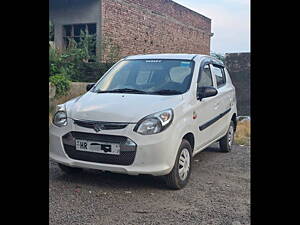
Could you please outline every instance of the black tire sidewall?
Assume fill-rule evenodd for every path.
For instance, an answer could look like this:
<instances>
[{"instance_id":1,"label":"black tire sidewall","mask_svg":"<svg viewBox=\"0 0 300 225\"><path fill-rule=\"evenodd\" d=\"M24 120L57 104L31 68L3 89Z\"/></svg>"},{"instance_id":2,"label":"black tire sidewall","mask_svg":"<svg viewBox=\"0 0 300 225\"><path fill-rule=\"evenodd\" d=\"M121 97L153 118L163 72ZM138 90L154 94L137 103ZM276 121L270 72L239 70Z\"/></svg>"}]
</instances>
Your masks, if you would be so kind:
<instances>
[{"instance_id":1,"label":"black tire sidewall","mask_svg":"<svg viewBox=\"0 0 300 225\"><path fill-rule=\"evenodd\" d=\"M230 152L232 150L232 146L234 142L234 134L235 134L233 130L232 141L231 147L228 142L229 137L229 133L230 127L232 127L234 131L234 125L233 121L231 121L229 127L225 136L221 139L219 143L220 143L220 147L223 152Z\"/></svg>"},{"instance_id":2,"label":"black tire sidewall","mask_svg":"<svg viewBox=\"0 0 300 225\"><path fill-rule=\"evenodd\" d=\"M180 189L184 187L188 182L189 178L191 174L192 166L192 149L190 144L187 140L183 139L178 151L176 158L176 160L173 168L170 174L166 175L169 176L174 176L170 179L172 179L174 184L171 186L170 187L174 189ZM182 150L186 148L187 149L188 149L190 156L190 166L188 174L185 180L181 180L179 176L179 160Z\"/></svg>"}]
</instances>

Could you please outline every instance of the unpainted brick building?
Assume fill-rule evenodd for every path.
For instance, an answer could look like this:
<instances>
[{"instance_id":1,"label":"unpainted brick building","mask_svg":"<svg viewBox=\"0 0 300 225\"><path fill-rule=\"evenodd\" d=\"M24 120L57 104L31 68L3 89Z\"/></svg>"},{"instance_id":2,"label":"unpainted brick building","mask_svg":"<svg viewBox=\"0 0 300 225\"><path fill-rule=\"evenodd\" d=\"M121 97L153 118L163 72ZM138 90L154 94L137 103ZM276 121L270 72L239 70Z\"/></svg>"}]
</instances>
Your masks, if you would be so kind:
<instances>
[{"instance_id":1,"label":"unpainted brick building","mask_svg":"<svg viewBox=\"0 0 300 225\"><path fill-rule=\"evenodd\" d=\"M80 30L88 30L88 32L96 35L96 42L95 51L99 59L105 59L109 56L117 52L119 57L135 54L164 53L187 53L210 54L210 49L211 27L211 19L208 18L170 0L50 0L50 19L53 23L55 32L54 39L55 45L60 48L64 48L68 43L68 37L79 41Z\"/></svg>"}]
</instances>

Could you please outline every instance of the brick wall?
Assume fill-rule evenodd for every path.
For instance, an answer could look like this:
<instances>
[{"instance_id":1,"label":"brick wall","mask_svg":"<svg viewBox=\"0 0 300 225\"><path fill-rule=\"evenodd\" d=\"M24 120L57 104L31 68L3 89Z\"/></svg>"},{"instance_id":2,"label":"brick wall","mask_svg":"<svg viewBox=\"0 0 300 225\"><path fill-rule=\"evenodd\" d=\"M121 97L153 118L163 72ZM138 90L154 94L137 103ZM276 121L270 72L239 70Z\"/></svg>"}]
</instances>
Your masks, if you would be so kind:
<instances>
[{"instance_id":1,"label":"brick wall","mask_svg":"<svg viewBox=\"0 0 300 225\"><path fill-rule=\"evenodd\" d=\"M211 20L208 18L192 11L172 1L168 0L102 0L102 38L109 43L120 47L120 57L136 54L161 53L187 53L210 54ZM107 56L108 52L104 51L104 56Z\"/></svg>"}]
</instances>

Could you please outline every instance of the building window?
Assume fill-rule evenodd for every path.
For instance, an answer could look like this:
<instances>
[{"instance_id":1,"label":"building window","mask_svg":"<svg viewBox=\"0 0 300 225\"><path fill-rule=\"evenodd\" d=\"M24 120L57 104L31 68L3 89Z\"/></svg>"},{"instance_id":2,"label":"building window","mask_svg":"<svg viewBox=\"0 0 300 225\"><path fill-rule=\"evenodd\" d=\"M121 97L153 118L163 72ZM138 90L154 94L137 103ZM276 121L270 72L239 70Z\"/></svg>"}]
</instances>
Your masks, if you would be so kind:
<instances>
[{"instance_id":1,"label":"building window","mask_svg":"<svg viewBox=\"0 0 300 225\"><path fill-rule=\"evenodd\" d=\"M69 44L69 40L72 39L77 43L81 42L80 41L81 36L81 32L85 33L86 34L93 35L93 46L91 46L91 51L95 56L96 54L96 24L94 23L90 23L92 24L78 24L64 25L63 28L63 33L64 47L68 47Z\"/></svg>"}]
</instances>

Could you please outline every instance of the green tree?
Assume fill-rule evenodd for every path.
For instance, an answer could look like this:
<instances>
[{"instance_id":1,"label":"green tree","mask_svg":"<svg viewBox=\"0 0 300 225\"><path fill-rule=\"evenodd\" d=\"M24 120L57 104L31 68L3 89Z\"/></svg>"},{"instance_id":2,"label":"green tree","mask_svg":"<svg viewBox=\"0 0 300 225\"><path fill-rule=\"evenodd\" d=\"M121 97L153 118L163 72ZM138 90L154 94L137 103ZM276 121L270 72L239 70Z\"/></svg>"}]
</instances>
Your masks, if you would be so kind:
<instances>
[{"instance_id":1,"label":"green tree","mask_svg":"<svg viewBox=\"0 0 300 225\"><path fill-rule=\"evenodd\" d=\"M86 63L91 61L95 61L96 56L93 51L94 46L95 42L95 38L93 35L85 34L83 31L81 34L80 40L78 43L70 38L68 46L63 50L55 48L50 46L49 51L49 76L53 76L57 74L60 74L73 81L79 81L82 71L80 72L81 64Z\"/></svg>"},{"instance_id":2,"label":"green tree","mask_svg":"<svg viewBox=\"0 0 300 225\"><path fill-rule=\"evenodd\" d=\"M68 85L66 85L65 79L72 82L94 82L98 80L115 62L119 55L119 47L116 45L109 42L105 42L107 48L109 46L108 56L106 62L97 62L96 57L96 36L86 33L82 31L81 34L80 39L77 43L73 38L69 38L67 47L63 49L59 49L52 45L49 45L49 78L50 82L55 83L55 86L60 86L63 93L65 93L68 88ZM53 28L53 24L49 20L49 40L52 38L54 33ZM62 84L60 85L60 81Z\"/></svg>"},{"instance_id":3,"label":"green tree","mask_svg":"<svg viewBox=\"0 0 300 225\"><path fill-rule=\"evenodd\" d=\"M215 58L222 61L224 64L225 62L225 56L219 53L215 53L213 51L210 55Z\"/></svg>"},{"instance_id":4,"label":"green tree","mask_svg":"<svg viewBox=\"0 0 300 225\"><path fill-rule=\"evenodd\" d=\"M60 97L68 93L68 92L70 88L70 82L64 75L56 74L58 75L51 76L49 79L50 82L54 85L55 85L56 89L55 97Z\"/></svg>"}]
</instances>

